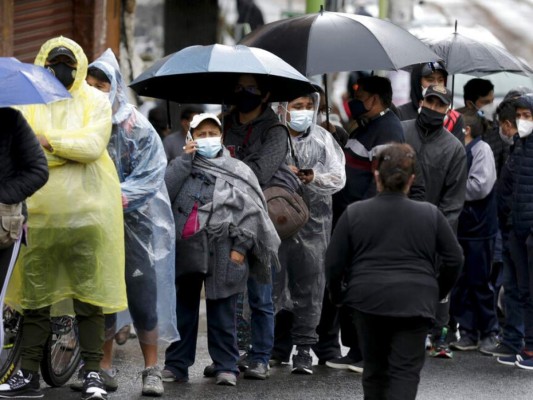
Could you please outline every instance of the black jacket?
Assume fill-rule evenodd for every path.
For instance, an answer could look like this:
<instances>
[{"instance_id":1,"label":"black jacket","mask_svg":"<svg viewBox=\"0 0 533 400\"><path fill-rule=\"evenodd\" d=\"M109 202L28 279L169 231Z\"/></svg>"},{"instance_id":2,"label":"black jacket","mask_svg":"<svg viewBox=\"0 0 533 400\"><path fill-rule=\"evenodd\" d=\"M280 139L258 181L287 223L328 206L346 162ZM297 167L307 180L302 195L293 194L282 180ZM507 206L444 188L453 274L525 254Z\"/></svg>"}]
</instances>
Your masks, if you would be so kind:
<instances>
[{"instance_id":1,"label":"black jacket","mask_svg":"<svg viewBox=\"0 0 533 400\"><path fill-rule=\"evenodd\" d=\"M43 186L48 181L48 169L46 157L33 131L19 111L11 108L0 108L0 120L2 124L0 135L0 203L9 204L15 204L23 201Z\"/></svg>"},{"instance_id":2,"label":"black jacket","mask_svg":"<svg viewBox=\"0 0 533 400\"><path fill-rule=\"evenodd\" d=\"M463 261L462 250L452 230L441 212L430 203L411 200L401 193L381 193L377 197L351 204L338 221L326 254L326 276L333 303L342 303L365 313L385 316L434 318L438 298L444 298L451 289L459 274ZM436 262L437 255L441 259Z\"/></svg>"}]
</instances>

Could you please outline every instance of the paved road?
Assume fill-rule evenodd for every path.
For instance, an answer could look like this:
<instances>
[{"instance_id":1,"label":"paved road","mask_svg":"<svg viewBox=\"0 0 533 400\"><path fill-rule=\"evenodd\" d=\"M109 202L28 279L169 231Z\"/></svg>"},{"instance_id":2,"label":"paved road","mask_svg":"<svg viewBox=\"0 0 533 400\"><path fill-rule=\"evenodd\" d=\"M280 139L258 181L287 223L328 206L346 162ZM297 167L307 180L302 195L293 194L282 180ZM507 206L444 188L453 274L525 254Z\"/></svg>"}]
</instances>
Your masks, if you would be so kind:
<instances>
[{"instance_id":1,"label":"paved road","mask_svg":"<svg viewBox=\"0 0 533 400\"><path fill-rule=\"evenodd\" d=\"M294 375L290 374L290 366L284 366L272 369L270 379L266 381L252 381L239 379L237 387L220 387L215 385L213 380L202 376L203 368L210 363L206 345L205 321L202 322L198 343L197 361L190 371L190 382L186 384L165 383L165 398L170 399L241 400L280 399L302 400L325 399L363 399L361 375L350 372L333 370L325 366L314 366L315 372L313 376ZM423 400L531 400L533 396L533 371L527 371L498 364L496 360L476 352L456 353L454 360L432 359L428 358L423 369L418 399ZM115 364L119 371L119 390L109 396L110 400L122 400L141 399L141 380L140 373L142 364L137 339L116 348ZM78 399L80 394L72 392L68 387L44 389L46 399L53 400ZM161 349L161 361L165 358Z\"/></svg>"}]
</instances>

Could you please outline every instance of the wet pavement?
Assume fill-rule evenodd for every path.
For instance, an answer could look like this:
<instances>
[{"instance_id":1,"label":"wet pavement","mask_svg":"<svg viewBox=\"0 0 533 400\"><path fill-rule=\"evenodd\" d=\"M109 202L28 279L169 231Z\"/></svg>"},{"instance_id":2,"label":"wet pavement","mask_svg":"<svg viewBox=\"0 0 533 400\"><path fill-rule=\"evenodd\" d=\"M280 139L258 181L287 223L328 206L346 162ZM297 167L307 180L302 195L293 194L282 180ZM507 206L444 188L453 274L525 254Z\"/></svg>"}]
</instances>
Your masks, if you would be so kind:
<instances>
[{"instance_id":1,"label":"wet pavement","mask_svg":"<svg viewBox=\"0 0 533 400\"><path fill-rule=\"evenodd\" d=\"M195 365L190 369L190 383L165 383L165 399L209 399L224 400L237 399L241 400L280 399L303 400L326 399L363 399L363 394L360 374L332 369L325 366L314 366L314 375L291 375L289 365L273 368L269 379L265 381L253 381L239 378L237 387L225 387L215 386L214 379L202 377L203 370L210 362L206 345L205 314L203 315L198 341L197 358ZM495 359L476 352L456 352L453 360L427 358L422 374L417 399L424 400L508 400L529 400L533 398L533 372L498 364ZM118 391L109 395L110 400L120 400L141 399L141 379L142 361L137 339L132 339L122 346L116 346L115 355L115 366L119 369L118 377L119 387ZM73 392L67 387L44 389L45 399L54 400L79 399L81 394ZM161 365L164 358L164 349L160 349Z\"/></svg>"}]
</instances>

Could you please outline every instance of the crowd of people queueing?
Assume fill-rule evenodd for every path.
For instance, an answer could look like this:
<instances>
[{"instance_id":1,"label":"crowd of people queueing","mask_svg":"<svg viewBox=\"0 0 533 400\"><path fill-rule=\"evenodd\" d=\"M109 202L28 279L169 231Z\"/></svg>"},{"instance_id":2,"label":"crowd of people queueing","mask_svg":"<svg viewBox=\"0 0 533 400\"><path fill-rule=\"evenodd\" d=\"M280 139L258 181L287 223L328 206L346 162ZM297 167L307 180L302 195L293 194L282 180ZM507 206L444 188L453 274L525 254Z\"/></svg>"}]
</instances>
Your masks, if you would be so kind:
<instances>
[{"instance_id":1,"label":"crowd of people queueing","mask_svg":"<svg viewBox=\"0 0 533 400\"><path fill-rule=\"evenodd\" d=\"M411 71L411 102L395 108L389 79L378 76L362 76L351 86L352 93L345 106L352 123L347 128L329 122L323 90L272 105L269 101L269 82L266 76L242 74L235 83L231 110L218 116L193 107L182 112L182 130L162 140L150 122L127 101L126 87L115 56L110 49L90 64L80 45L62 36L45 42L34 63L48 68L72 95L72 99L49 104L0 109L5 123L0 141L0 206L20 205L17 234L1 243L2 300L24 313L20 369L0 387L0 398L41 398L39 366L50 328L49 316L69 313L76 316L83 365L71 389L81 392L82 399L107 399L107 392L118 390L112 345L118 330L133 322L144 360L142 395L162 396L165 382L187 383L195 359L202 288L205 289L208 350L213 362L203 371L219 385L235 386L241 371L246 379L265 380L275 366L291 362L291 373L313 374L313 351L321 365L362 373L365 399L415 399L427 348L431 357L452 358L454 351L479 350L505 364L533 370L531 247L533 164L533 95L528 87L511 90L495 110L493 85L487 80L474 78L464 86L465 107L452 111L452 93L446 88L447 72L443 63L420 64ZM306 220L290 235L280 230L280 217L270 207L266 189L280 187L305 202ZM166 343L164 367L159 367L158 344ZM341 341L350 351L341 354Z\"/></svg>"}]
</instances>

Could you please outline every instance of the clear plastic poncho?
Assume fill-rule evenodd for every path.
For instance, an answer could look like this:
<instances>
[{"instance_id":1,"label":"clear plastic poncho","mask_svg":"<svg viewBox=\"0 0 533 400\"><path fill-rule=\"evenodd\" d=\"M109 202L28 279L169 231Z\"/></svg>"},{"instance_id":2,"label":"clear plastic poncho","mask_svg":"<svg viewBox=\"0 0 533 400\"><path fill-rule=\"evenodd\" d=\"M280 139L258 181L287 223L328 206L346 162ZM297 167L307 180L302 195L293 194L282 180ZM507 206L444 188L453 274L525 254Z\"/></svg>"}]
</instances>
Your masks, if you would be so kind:
<instances>
[{"instance_id":1,"label":"clear plastic poncho","mask_svg":"<svg viewBox=\"0 0 533 400\"><path fill-rule=\"evenodd\" d=\"M314 173L314 179L309 183L303 185L304 196L308 202L310 213L310 219L294 237L284 240L279 252L298 255L299 260L298 264L303 268L309 267L310 273L318 273L317 283L311 300L313 304L322 304L324 285L325 252L330 239L332 226L332 195L343 188L346 181L344 152L328 131L316 124L320 96L316 93L312 95L315 107L313 121L308 131L296 137L290 137L295 156L287 156L287 165L294 165L300 169L312 169ZM277 275L274 287L277 311L282 308L291 310L293 306L287 286L287 269L282 264L282 273ZM288 102L278 104L278 113L282 123L287 124ZM287 258L280 254L280 262Z\"/></svg>"},{"instance_id":2,"label":"clear plastic poncho","mask_svg":"<svg viewBox=\"0 0 533 400\"><path fill-rule=\"evenodd\" d=\"M28 212L28 246L23 248L11 280L6 302L18 308L35 309L58 303L63 299L61 310L52 308L52 314L61 314L72 311L72 298L102 307L106 313L117 312L127 307L124 273L124 235L120 185L114 165L106 150L111 130L111 108L104 94L89 86L85 81L87 69L87 59L80 46L70 39L59 37L44 42L35 60L36 65L43 66L50 51L55 47L64 46L73 52L77 60L77 68L74 82L69 90L73 98L49 104L21 107L22 112L36 134L45 136L54 150L45 152L48 162L50 175L47 184L27 200Z\"/></svg>"},{"instance_id":3,"label":"clear plastic poncho","mask_svg":"<svg viewBox=\"0 0 533 400\"><path fill-rule=\"evenodd\" d=\"M107 148L115 164L121 184L122 193L128 201L124 209L126 241L126 250L135 256L126 258L127 262L134 264L125 266L127 271L143 271L147 268L155 269L155 283L147 273L135 279L141 279L145 290L151 287L157 288L157 329L148 331L134 323L139 340L144 343L155 344L157 339L167 342L179 340L176 317L175 264L175 233L174 220L164 178L167 161L162 143L156 131L144 116L128 103L125 85L115 56L109 48L97 60L89 65L104 72L111 82L109 97L113 110L113 127L111 137ZM131 322L131 317L127 311L118 315L116 326L106 332L106 339L111 338L119 328ZM141 303L149 301L152 297L146 293L133 293L142 299Z\"/></svg>"}]
</instances>

